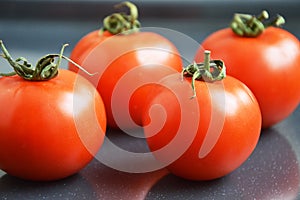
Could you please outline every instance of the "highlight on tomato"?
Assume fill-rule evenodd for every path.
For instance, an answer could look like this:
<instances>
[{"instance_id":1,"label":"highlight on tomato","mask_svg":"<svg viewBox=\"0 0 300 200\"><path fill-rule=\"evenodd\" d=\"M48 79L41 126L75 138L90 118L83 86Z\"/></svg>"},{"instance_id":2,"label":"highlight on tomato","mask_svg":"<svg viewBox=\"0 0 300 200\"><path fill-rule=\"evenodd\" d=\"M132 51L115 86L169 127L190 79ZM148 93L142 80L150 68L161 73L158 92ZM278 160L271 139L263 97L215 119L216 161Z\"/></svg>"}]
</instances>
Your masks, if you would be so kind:
<instances>
[{"instance_id":1,"label":"highlight on tomato","mask_svg":"<svg viewBox=\"0 0 300 200\"><path fill-rule=\"evenodd\" d=\"M173 43L165 37L157 33L149 31L141 31L141 26L138 20L138 8L132 3L126 1L115 6L118 8L129 8L129 14L122 12L112 14L104 18L103 23L103 28L93 31L82 37L71 52L70 58L89 71L98 73L93 77L83 74L82 75L93 83L97 88L103 99L107 113L108 126L113 128L130 129L141 126L141 111L143 107L146 96L153 85L151 82L155 82L161 78L172 73L181 71L182 67L182 60L177 49ZM81 72L70 62L69 67L70 70L80 73ZM119 82L124 76L131 77L120 83ZM135 87L135 91L128 96L128 91ZM117 85L122 88L115 91ZM144 84L142 88L141 82Z\"/></svg>"},{"instance_id":2,"label":"highlight on tomato","mask_svg":"<svg viewBox=\"0 0 300 200\"><path fill-rule=\"evenodd\" d=\"M26 59L22 57L15 60L11 57L1 39L0 44L3 53L2 57L13 67L14 71L10 73L0 73L0 108L1 112L0 117L0 169L13 176L28 180L41 181L45 181L61 179L67 177L76 173L87 165L93 158L100 148L103 142L106 129L106 116L103 102L99 94L94 86L89 81L77 74L68 70L58 69L62 58L69 59L63 55L64 45L60 54L50 54L43 57L37 62L36 66L32 66Z\"/></svg>"},{"instance_id":3,"label":"highlight on tomato","mask_svg":"<svg viewBox=\"0 0 300 200\"><path fill-rule=\"evenodd\" d=\"M247 86L237 79L230 76L226 76L225 64L220 60L210 60L210 51L205 51L204 62L191 64L184 68L181 75L177 74L170 75L164 78L158 83L156 88L150 93L143 113L143 121L145 136L150 149L156 159L164 164L169 171L175 175L186 179L195 180L210 180L222 177L232 172L245 162L255 148L259 139L261 128L261 112L256 98Z\"/></svg>"},{"instance_id":4,"label":"highlight on tomato","mask_svg":"<svg viewBox=\"0 0 300 200\"><path fill-rule=\"evenodd\" d=\"M227 28L219 30L211 34L202 42L201 46L195 57L196 62L202 59L202 47L212 51L212 57L217 57L223 60L226 64L228 74L238 79L247 85L256 97L259 103L262 114L263 122L262 127L266 128L274 125L289 117L298 106L300 101L300 47L299 39L291 33L279 27L285 21L283 17L278 15L274 20L266 20L270 17L267 11L263 11L259 16L255 16L246 14L235 14L231 24L231 28Z\"/></svg>"}]
</instances>

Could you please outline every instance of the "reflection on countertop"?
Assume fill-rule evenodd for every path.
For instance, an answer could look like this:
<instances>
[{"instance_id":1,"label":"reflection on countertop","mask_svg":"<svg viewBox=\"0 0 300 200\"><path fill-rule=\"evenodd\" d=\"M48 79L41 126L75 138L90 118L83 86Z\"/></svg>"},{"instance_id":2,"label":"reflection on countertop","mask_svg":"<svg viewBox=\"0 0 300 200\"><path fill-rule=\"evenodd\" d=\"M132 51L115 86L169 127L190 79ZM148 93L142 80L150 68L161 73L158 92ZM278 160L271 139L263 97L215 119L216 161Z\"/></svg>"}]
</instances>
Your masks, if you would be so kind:
<instances>
[{"instance_id":1,"label":"reflection on countertop","mask_svg":"<svg viewBox=\"0 0 300 200\"><path fill-rule=\"evenodd\" d=\"M297 134L296 130L292 130L280 131L283 126L290 126L289 122L293 121L296 116L299 120L299 115L288 118L284 123L280 124L275 127L263 131L259 143L255 150L247 161L235 171L225 177L211 181L205 181L201 182L184 180L168 173L165 169L147 173L128 173L119 171L106 166L97 160L92 161L89 165L77 174L62 180L50 182L34 182L21 180L6 174L0 176L0 196L4 199L66 199L70 198L75 199L132 199L130 200L151 199L225 199L283 199L290 200L298 198L300 181L299 162L295 146L285 137ZM125 148L129 151L145 151L145 141L137 138L130 140L130 136L125 136L123 132L119 131L109 131L107 139L119 146ZM296 141L300 141L299 134Z\"/></svg>"}]
</instances>

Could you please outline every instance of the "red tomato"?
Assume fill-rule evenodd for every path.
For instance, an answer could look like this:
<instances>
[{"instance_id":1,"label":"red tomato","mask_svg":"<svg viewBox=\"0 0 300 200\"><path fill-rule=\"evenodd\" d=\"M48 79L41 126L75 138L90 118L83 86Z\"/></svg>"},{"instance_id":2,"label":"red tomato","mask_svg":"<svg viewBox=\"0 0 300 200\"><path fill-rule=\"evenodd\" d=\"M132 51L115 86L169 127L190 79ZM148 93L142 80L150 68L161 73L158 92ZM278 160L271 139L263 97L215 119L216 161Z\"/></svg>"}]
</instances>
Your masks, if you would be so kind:
<instances>
[{"instance_id":1,"label":"red tomato","mask_svg":"<svg viewBox=\"0 0 300 200\"><path fill-rule=\"evenodd\" d=\"M90 162L99 149L103 141L106 127L106 119L104 107L102 100L99 94L91 83L82 77L68 70L59 70L58 75L53 79L46 81L31 81L25 80L19 76L5 77L0 77L0 108L1 112L0 119L0 169L14 176L26 179L43 181L60 179L71 175L77 172Z\"/></svg>"},{"instance_id":2,"label":"red tomato","mask_svg":"<svg viewBox=\"0 0 300 200\"><path fill-rule=\"evenodd\" d=\"M143 119L145 134L150 149L156 158L165 165L170 172L185 179L200 180L208 180L218 178L226 175L240 166L250 155L256 146L260 135L261 125L261 115L259 106L253 94L243 83L232 77L228 76L221 81L217 81L212 83L206 82L200 80L195 82L196 97L191 99L193 92L191 88L191 77L186 77L185 81L181 81L179 75L170 75L163 79L153 92L150 93L144 112Z\"/></svg>"},{"instance_id":3,"label":"red tomato","mask_svg":"<svg viewBox=\"0 0 300 200\"><path fill-rule=\"evenodd\" d=\"M107 31L103 32L98 31L100 30L94 30L86 35L82 38L80 40L76 45L72 51L70 57L73 61L79 64L83 62L88 55L92 52L92 50L108 38L114 35ZM77 72L80 70L74 64L70 63L69 64L69 68L73 71Z\"/></svg>"},{"instance_id":4,"label":"red tomato","mask_svg":"<svg viewBox=\"0 0 300 200\"><path fill-rule=\"evenodd\" d=\"M263 118L263 128L269 127L285 119L296 109L299 104L300 98L300 51L299 40L293 35L287 31L280 28L270 27L264 30L258 37L242 37L235 34L232 30L228 28L217 31L206 38L201 44L201 48L208 49L212 51L212 58L217 58L221 59L226 63L227 69L227 74L237 78L247 85L255 95L259 103ZM194 59L198 62L202 60L202 52L200 48Z\"/></svg>"},{"instance_id":5,"label":"red tomato","mask_svg":"<svg viewBox=\"0 0 300 200\"><path fill-rule=\"evenodd\" d=\"M176 72L181 71L182 67L182 61L178 51L174 45L169 40L162 36L153 32L135 32L127 34L122 34L112 35L108 30L102 31L97 30L86 35L77 43L72 52L70 58L90 72L99 72L94 76L83 75L95 85L103 99L107 113L108 126L116 128L122 128L126 129L136 127L135 123L141 126L141 120L140 111L142 108L148 92L151 87L151 82L155 82L166 75ZM70 63L69 69L73 71L79 70ZM141 84L145 84L149 86L140 88ZM119 86L118 92L113 91ZM120 83L121 79L127 80ZM131 96L127 96L131 91ZM115 98L112 97L116 94Z\"/></svg>"}]
</instances>

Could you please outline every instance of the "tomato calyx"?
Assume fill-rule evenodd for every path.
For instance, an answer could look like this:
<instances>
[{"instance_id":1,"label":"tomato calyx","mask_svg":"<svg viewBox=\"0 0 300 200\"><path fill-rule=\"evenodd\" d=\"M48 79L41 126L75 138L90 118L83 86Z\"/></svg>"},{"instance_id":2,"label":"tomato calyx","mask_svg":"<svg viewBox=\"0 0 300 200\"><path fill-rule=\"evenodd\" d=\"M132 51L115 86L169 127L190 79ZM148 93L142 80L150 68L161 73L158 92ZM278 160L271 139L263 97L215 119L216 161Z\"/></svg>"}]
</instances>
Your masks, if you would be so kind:
<instances>
[{"instance_id":1,"label":"tomato calyx","mask_svg":"<svg viewBox=\"0 0 300 200\"><path fill-rule=\"evenodd\" d=\"M191 84L193 91L193 95L191 98L197 97L196 96L195 81L198 80L202 80L208 82L212 82L219 81L225 78L226 76L226 68L224 62L221 60L210 60L210 53L212 53L208 50L204 50L204 62L202 63L198 63L194 62L194 63L189 65L184 68L183 69L181 73L182 81L184 77L185 76L192 77L192 81Z\"/></svg>"},{"instance_id":2,"label":"tomato calyx","mask_svg":"<svg viewBox=\"0 0 300 200\"><path fill-rule=\"evenodd\" d=\"M39 60L38 61L35 67L30 63L28 62L26 58L22 57L18 58L15 60L12 58L5 46L2 40L0 40L0 46L3 53L0 56L7 60L9 64L13 67L14 71L9 73L0 73L0 76L9 76L18 75L24 79L26 80L33 81L46 81L51 79L57 76L58 74L59 65L60 65L62 59L64 59L70 62L86 73L90 75L93 75L80 66L76 63L67 57L63 55L64 50L67 45L68 47L68 44L64 44L61 49L60 54L48 54L43 57ZM55 63L55 58L58 58L56 62Z\"/></svg>"},{"instance_id":3,"label":"tomato calyx","mask_svg":"<svg viewBox=\"0 0 300 200\"><path fill-rule=\"evenodd\" d=\"M245 14L237 13L235 14L231 23L230 26L233 32L239 36L246 37L256 37L263 33L265 29L271 26L279 27L285 23L285 19L282 16L278 15L271 21L269 22L263 22L269 18L269 13L265 10L263 10L258 16L254 16L249 14Z\"/></svg>"},{"instance_id":4,"label":"tomato calyx","mask_svg":"<svg viewBox=\"0 0 300 200\"><path fill-rule=\"evenodd\" d=\"M117 34L128 34L136 32L138 32L140 27L141 27L140 23L138 20L138 9L133 3L126 1L116 5L115 4L115 8L119 9L123 7L128 7L129 9L129 14L123 13L125 12L114 13L104 18L103 23L103 27L100 31L100 35L101 34L105 31L107 31L114 35Z\"/></svg>"}]
</instances>

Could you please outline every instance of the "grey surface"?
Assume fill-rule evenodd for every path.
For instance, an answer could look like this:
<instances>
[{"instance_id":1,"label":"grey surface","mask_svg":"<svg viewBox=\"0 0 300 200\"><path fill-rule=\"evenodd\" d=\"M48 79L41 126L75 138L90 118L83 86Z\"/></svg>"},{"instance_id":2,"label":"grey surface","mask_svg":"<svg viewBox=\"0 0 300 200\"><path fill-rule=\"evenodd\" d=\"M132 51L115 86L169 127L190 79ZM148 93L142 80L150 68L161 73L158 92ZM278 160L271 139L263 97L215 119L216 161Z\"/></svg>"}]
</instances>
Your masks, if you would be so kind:
<instances>
[{"instance_id":1,"label":"grey surface","mask_svg":"<svg viewBox=\"0 0 300 200\"><path fill-rule=\"evenodd\" d=\"M40 183L21 180L6 174L0 170L0 199L99 199L190 199L257 199L261 200L278 199L300 199L299 193L300 179L299 169L300 151L300 106L288 119L271 128L263 131L258 146L248 160L239 168L228 176L214 181L200 182L186 181L169 174L164 170L143 174L129 174L112 169L95 160L77 174L68 178L59 181ZM14 57L24 56L34 63L37 59L47 53L59 52L62 43L69 43L70 47L66 48L66 55L68 55L78 40L87 33L101 27L101 20L104 15L111 12L112 2L104 1L76 1L71 4L67 1L16 1L0 1L1 12L0 25L0 37L5 43ZM237 1L226 1L222 4L218 1L189 1L185 4L177 1L171 6L164 1L161 5L157 1L153 3L137 1L145 13L141 20L144 27L163 27L178 31L187 35L198 42L202 41L207 35L216 30L225 27L233 12L240 11L259 11L263 8L270 8L272 13L280 13L288 17L284 28L295 34L299 39L300 33L299 14L299 1L258 1L254 4ZM107 131L108 138L123 148L133 151L145 151L147 148L144 140L130 137L121 132ZM10 71L5 62L0 60L1 71ZM188 49L187 56L192 55L194 48ZM61 67L66 68L66 63ZM20 10L26 10L20 14ZM177 14L182 10L181 15ZM99 13L95 11L99 8Z\"/></svg>"},{"instance_id":2,"label":"grey surface","mask_svg":"<svg viewBox=\"0 0 300 200\"><path fill-rule=\"evenodd\" d=\"M37 182L24 181L5 174L0 175L0 199L98 199L124 199L128 200L143 199L173 199L177 200L186 199L254 199L263 200L278 199L291 200L300 198L299 194L300 176L299 170L300 148L299 122L300 118L300 108L298 108L290 117L281 123L267 130L263 131L258 144L255 150L248 160L239 168L232 173L222 178L216 180L201 182L184 180L167 173L163 170L144 174L133 174L121 172L108 167L96 160L92 162L85 168L77 174L68 178L58 181L41 183ZM108 135L109 139L119 146L133 152L142 152L147 149L145 141L141 139L131 138L123 133L115 131L108 131Z\"/></svg>"}]
</instances>

